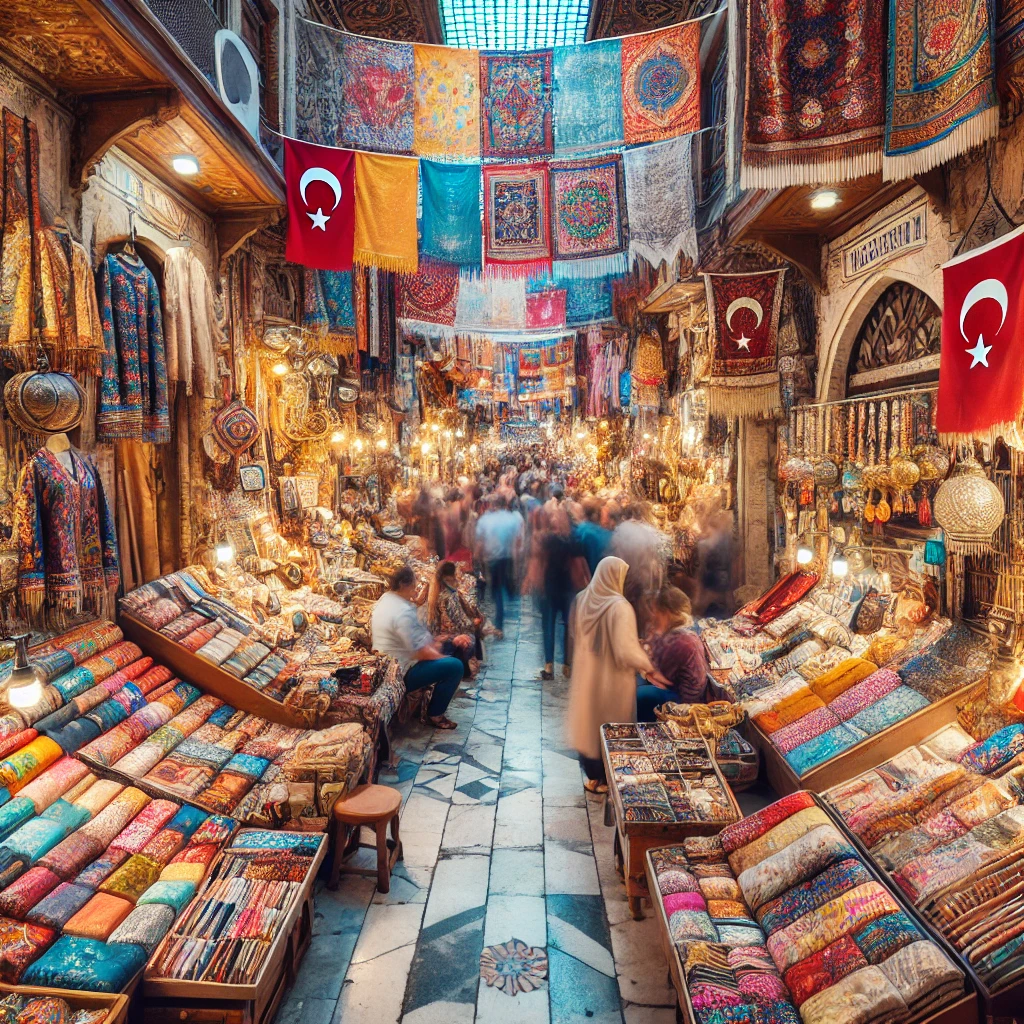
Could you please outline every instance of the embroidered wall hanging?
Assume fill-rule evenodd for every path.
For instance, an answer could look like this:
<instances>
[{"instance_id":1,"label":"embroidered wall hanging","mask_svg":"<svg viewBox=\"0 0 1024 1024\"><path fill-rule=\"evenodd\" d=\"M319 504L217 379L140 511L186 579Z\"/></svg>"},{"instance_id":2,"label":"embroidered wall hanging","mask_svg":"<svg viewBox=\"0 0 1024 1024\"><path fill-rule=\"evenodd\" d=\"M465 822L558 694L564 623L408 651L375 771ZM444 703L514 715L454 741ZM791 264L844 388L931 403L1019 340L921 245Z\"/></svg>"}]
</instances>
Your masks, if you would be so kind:
<instances>
[{"instance_id":1,"label":"embroidered wall hanging","mask_svg":"<svg viewBox=\"0 0 1024 1024\"><path fill-rule=\"evenodd\" d=\"M553 153L552 98L552 50L499 53L480 52L480 72L482 120L482 154L486 157L522 157L547 155Z\"/></svg>"},{"instance_id":2,"label":"embroidered wall hanging","mask_svg":"<svg viewBox=\"0 0 1024 1024\"><path fill-rule=\"evenodd\" d=\"M485 266L489 271L510 276L536 276L551 272L548 169L546 164L525 164L521 165L488 165L483 167L486 238L484 257Z\"/></svg>"},{"instance_id":3,"label":"embroidered wall hanging","mask_svg":"<svg viewBox=\"0 0 1024 1024\"><path fill-rule=\"evenodd\" d=\"M481 170L478 164L449 164L423 160L420 164L422 187L422 208L420 249L422 256L460 266L480 268L482 255L482 231L480 207Z\"/></svg>"},{"instance_id":4,"label":"embroidered wall hanging","mask_svg":"<svg viewBox=\"0 0 1024 1024\"><path fill-rule=\"evenodd\" d=\"M652 33L628 37L622 39L622 93L625 142L629 144L662 140L700 129L700 65L699 60L700 22L688 22Z\"/></svg>"},{"instance_id":5,"label":"embroidered wall hanging","mask_svg":"<svg viewBox=\"0 0 1024 1024\"><path fill-rule=\"evenodd\" d=\"M393 153L412 153L414 137L413 68L413 47L409 44L392 42L345 34L342 44L343 61L344 119L342 130L343 145Z\"/></svg>"},{"instance_id":6,"label":"embroidered wall hanging","mask_svg":"<svg viewBox=\"0 0 1024 1024\"><path fill-rule=\"evenodd\" d=\"M419 155L455 160L480 156L480 95L479 82L480 60L477 50L461 50L438 46L416 45L414 51L415 120L414 129L414 151Z\"/></svg>"},{"instance_id":7,"label":"embroidered wall hanging","mask_svg":"<svg viewBox=\"0 0 1024 1024\"><path fill-rule=\"evenodd\" d=\"M573 46L555 47L554 52L554 141L556 154L582 153L613 147L623 142L621 43L620 39L608 39Z\"/></svg>"},{"instance_id":8,"label":"embroidered wall hanging","mask_svg":"<svg viewBox=\"0 0 1024 1024\"><path fill-rule=\"evenodd\" d=\"M453 266L425 261L420 264L417 274L404 276L399 279L400 318L450 326L454 326L459 287L458 269Z\"/></svg>"}]
</instances>

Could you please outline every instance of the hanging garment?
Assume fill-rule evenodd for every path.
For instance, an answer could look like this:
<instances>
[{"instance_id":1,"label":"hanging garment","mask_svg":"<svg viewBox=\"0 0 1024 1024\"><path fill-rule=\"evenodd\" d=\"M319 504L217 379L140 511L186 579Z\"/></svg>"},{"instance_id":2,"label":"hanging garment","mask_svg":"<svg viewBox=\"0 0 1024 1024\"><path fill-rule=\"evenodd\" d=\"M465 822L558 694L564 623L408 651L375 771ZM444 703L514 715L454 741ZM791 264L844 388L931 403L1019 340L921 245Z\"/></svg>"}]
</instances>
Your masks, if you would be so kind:
<instances>
[{"instance_id":1,"label":"hanging garment","mask_svg":"<svg viewBox=\"0 0 1024 1024\"><path fill-rule=\"evenodd\" d=\"M72 464L70 472L52 451L43 447L23 468L15 504L14 524L19 546L18 591L23 609L37 622L45 606L55 613L57 621L82 610L87 603L98 615L110 619L112 610L106 608L120 580L114 520L96 468L76 449L69 452Z\"/></svg>"},{"instance_id":2,"label":"hanging garment","mask_svg":"<svg viewBox=\"0 0 1024 1024\"><path fill-rule=\"evenodd\" d=\"M171 384L183 383L187 395L196 393L205 398L216 398L217 370L217 350L223 339L214 304L213 288L202 261L188 247L174 247L166 252L163 273L163 302L167 377Z\"/></svg>"},{"instance_id":3,"label":"hanging garment","mask_svg":"<svg viewBox=\"0 0 1024 1024\"><path fill-rule=\"evenodd\" d=\"M99 441L105 442L122 439L164 443L170 441L170 421L167 388L167 374L161 304L156 280L138 256L120 253L107 255L98 270L97 287L104 340L103 368L100 403L97 419Z\"/></svg>"}]
</instances>

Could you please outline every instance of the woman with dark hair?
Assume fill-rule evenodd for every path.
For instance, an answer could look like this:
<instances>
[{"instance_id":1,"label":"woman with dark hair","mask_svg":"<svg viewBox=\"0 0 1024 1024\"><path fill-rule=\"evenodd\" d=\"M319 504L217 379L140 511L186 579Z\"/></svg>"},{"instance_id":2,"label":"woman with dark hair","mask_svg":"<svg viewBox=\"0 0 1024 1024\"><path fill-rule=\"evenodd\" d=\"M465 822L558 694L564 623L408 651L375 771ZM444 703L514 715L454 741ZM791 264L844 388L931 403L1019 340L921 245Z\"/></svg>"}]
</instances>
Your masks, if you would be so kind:
<instances>
[{"instance_id":1,"label":"woman with dark hair","mask_svg":"<svg viewBox=\"0 0 1024 1024\"><path fill-rule=\"evenodd\" d=\"M708 668L703 642L690 628L693 623L690 598L681 590L673 586L663 586L655 597L650 616L655 632L650 648L651 660L669 685L659 682L645 682L637 687L637 721L655 721L654 709L667 702L692 703L704 703L707 696Z\"/></svg>"},{"instance_id":2,"label":"woman with dark hair","mask_svg":"<svg viewBox=\"0 0 1024 1024\"><path fill-rule=\"evenodd\" d=\"M475 674L471 661L482 657L482 646L480 638L483 618L479 611L464 598L458 590L456 564L449 559L438 563L430 588L427 606L427 624L437 638L442 650L462 660L467 678Z\"/></svg>"}]
</instances>

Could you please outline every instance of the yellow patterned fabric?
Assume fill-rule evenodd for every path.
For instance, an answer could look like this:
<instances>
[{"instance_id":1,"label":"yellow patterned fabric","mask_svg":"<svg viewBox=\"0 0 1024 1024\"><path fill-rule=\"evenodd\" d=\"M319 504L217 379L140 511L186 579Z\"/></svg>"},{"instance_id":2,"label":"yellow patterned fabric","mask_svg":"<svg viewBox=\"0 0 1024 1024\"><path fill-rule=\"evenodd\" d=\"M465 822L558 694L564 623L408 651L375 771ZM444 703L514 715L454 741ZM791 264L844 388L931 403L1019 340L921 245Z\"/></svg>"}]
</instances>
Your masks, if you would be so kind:
<instances>
[{"instance_id":1,"label":"yellow patterned fabric","mask_svg":"<svg viewBox=\"0 0 1024 1024\"><path fill-rule=\"evenodd\" d=\"M850 658L811 682L809 687L824 703L828 704L847 690L877 670L877 666L873 662L858 658Z\"/></svg>"},{"instance_id":2,"label":"yellow patterned fabric","mask_svg":"<svg viewBox=\"0 0 1024 1024\"><path fill-rule=\"evenodd\" d=\"M355 169L356 185L356 216L353 258L355 262L398 273L414 274L418 269L417 229L418 161L412 158L357 152Z\"/></svg>"},{"instance_id":3,"label":"yellow patterned fabric","mask_svg":"<svg viewBox=\"0 0 1024 1024\"><path fill-rule=\"evenodd\" d=\"M829 817L820 807L810 807L799 811L787 818L758 838L731 853L728 859L733 872L738 876L748 869L787 847L792 843L818 826L831 824Z\"/></svg>"},{"instance_id":4,"label":"yellow patterned fabric","mask_svg":"<svg viewBox=\"0 0 1024 1024\"><path fill-rule=\"evenodd\" d=\"M480 116L479 53L475 50L456 49L442 46L414 45L414 152L420 156L457 160L480 157Z\"/></svg>"},{"instance_id":5,"label":"yellow patterned fabric","mask_svg":"<svg viewBox=\"0 0 1024 1024\"><path fill-rule=\"evenodd\" d=\"M762 731L769 735L781 728L797 721L813 711L824 707L824 702L807 687L802 687L779 702L773 709L757 715L755 721Z\"/></svg>"},{"instance_id":6,"label":"yellow patterned fabric","mask_svg":"<svg viewBox=\"0 0 1024 1024\"><path fill-rule=\"evenodd\" d=\"M801 1005L800 1012L803 1024L835 1024L838 1020L847 1024L868 1024L877 1020L894 1019L906 1014L908 1008L899 993L878 967L870 966L853 973L835 984L812 996Z\"/></svg>"}]
</instances>

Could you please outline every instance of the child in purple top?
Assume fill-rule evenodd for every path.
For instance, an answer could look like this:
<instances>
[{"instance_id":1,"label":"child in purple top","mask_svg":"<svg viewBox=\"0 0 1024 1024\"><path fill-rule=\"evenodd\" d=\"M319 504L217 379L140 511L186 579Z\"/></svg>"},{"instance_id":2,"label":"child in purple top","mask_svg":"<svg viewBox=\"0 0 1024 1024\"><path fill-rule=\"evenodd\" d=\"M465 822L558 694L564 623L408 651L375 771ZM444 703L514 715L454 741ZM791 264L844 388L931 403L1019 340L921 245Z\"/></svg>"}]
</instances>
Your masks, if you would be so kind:
<instances>
[{"instance_id":1,"label":"child in purple top","mask_svg":"<svg viewBox=\"0 0 1024 1024\"><path fill-rule=\"evenodd\" d=\"M664 586L655 597L651 617L655 632L650 649L651 660L659 671L671 682L671 688L649 682L640 683L637 692L637 721L655 721L654 709L667 702L702 703L706 701L708 668L703 642L690 628L692 621L690 600L684 592L673 586Z\"/></svg>"}]
</instances>

